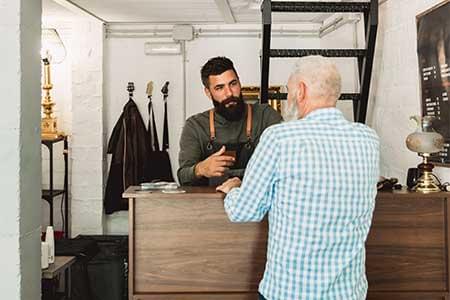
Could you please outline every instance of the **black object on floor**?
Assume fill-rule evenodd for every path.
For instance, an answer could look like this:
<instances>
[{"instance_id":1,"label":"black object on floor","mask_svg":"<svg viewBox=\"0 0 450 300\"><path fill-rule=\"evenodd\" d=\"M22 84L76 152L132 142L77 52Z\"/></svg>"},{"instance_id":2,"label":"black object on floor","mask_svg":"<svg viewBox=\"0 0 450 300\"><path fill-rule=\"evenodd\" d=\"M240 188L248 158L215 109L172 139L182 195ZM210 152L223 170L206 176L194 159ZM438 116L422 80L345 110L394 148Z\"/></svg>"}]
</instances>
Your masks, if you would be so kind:
<instances>
[{"instance_id":1,"label":"black object on floor","mask_svg":"<svg viewBox=\"0 0 450 300\"><path fill-rule=\"evenodd\" d=\"M89 280L89 284L92 294L91 300L124 300L128 299L128 236L124 235L79 235L75 240L94 241L100 251L87 263L87 271Z\"/></svg>"},{"instance_id":2,"label":"black object on floor","mask_svg":"<svg viewBox=\"0 0 450 300\"><path fill-rule=\"evenodd\" d=\"M91 259L99 253L99 249L96 242L92 240L63 239L55 241L55 256L76 256L77 260L71 267L71 280L70 284L71 288L71 300L94 300L93 295L88 276L88 265Z\"/></svg>"}]
</instances>

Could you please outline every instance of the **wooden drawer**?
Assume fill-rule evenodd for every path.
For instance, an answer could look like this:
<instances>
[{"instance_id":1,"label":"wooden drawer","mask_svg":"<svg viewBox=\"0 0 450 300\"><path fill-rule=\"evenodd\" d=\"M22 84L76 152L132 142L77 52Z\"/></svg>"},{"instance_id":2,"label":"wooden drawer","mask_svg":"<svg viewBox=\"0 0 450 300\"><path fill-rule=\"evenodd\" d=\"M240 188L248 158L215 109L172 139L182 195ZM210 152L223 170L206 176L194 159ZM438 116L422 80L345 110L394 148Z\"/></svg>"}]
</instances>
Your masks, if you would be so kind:
<instances>
[{"instance_id":1,"label":"wooden drawer","mask_svg":"<svg viewBox=\"0 0 450 300\"><path fill-rule=\"evenodd\" d=\"M165 294L143 295L135 295L132 300L254 300L258 299L257 293L238 293L222 294L218 293L210 294L207 293L203 294L196 294L189 293L185 294Z\"/></svg>"},{"instance_id":2,"label":"wooden drawer","mask_svg":"<svg viewBox=\"0 0 450 300\"><path fill-rule=\"evenodd\" d=\"M373 292L373 293L369 290L366 300L447 300L448 294L444 293L435 293L431 292L427 293L409 293L405 292L403 293L381 292Z\"/></svg>"},{"instance_id":3,"label":"wooden drawer","mask_svg":"<svg viewBox=\"0 0 450 300\"><path fill-rule=\"evenodd\" d=\"M392 292L401 291L447 291L447 282L446 213L445 198L428 197L428 198L394 196L390 197L378 197L373 221L366 245L366 270L369 283L369 291L375 292L380 291L388 291ZM406 298L407 299L426 299L420 298ZM374 299L388 299L386 298L370 298ZM442 299L438 298L425 298L428 299Z\"/></svg>"}]
</instances>

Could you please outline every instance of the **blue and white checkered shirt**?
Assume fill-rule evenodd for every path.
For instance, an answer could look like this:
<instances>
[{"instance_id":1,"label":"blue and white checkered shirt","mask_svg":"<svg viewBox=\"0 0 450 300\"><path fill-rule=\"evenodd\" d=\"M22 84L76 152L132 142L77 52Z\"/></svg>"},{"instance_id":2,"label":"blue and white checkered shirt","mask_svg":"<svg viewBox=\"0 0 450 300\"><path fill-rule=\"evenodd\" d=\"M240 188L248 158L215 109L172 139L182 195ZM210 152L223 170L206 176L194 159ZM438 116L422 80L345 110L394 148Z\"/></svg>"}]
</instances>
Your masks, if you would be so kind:
<instances>
[{"instance_id":1,"label":"blue and white checkered shirt","mask_svg":"<svg viewBox=\"0 0 450 300\"><path fill-rule=\"evenodd\" d=\"M336 107L314 110L303 119L272 126L266 129L248 165L241 187L231 190L226 197L224 206L230 220L234 222L261 221L269 212L269 231L267 257L264 276L259 286L259 292L269 300L326 299L365 300L368 286L365 274L365 241L370 227L376 194L376 184L379 173L379 141L375 131L362 124L348 122Z\"/></svg>"}]
</instances>

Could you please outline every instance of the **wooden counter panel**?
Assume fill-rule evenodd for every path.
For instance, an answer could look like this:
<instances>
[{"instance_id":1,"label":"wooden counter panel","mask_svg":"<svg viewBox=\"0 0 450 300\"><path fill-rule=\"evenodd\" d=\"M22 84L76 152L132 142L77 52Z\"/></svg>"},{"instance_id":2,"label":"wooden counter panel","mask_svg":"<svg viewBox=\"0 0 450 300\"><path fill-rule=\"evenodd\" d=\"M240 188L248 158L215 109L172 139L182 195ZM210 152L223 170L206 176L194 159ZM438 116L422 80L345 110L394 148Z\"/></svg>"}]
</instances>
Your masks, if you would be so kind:
<instances>
[{"instance_id":1,"label":"wooden counter panel","mask_svg":"<svg viewBox=\"0 0 450 300\"><path fill-rule=\"evenodd\" d=\"M437 293L433 292L425 293L419 293L413 292L409 293L403 292L405 293L380 292L371 292L369 287L369 292L366 300L446 300L446 293Z\"/></svg>"},{"instance_id":2,"label":"wooden counter panel","mask_svg":"<svg viewBox=\"0 0 450 300\"><path fill-rule=\"evenodd\" d=\"M395 195L391 197L378 197L371 229L366 244L366 267L370 290L375 291L447 291L446 236L446 213L445 198L433 197L420 195L408 198L402 195Z\"/></svg>"},{"instance_id":3,"label":"wooden counter panel","mask_svg":"<svg viewBox=\"0 0 450 300\"><path fill-rule=\"evenodd\" d=\"M372 227L366 242L366 247L375 246L396 247L418 248L441 247L445 247L445 239L444 241L445 232L444 228L417 228L413 227L409 228L400 228L396 227L388 228L384 228Z\"/></svg>"},{"instance_id":4,"label":"wooden counter panel","mask_svg":"<svg viewBox=\"0 0 450 300\"><path fill-rule=\"evenodd\" d=\"M446 257L444 248L400 248L390 247L387 251L386 247L367 247L366 252L366 270L370 291L446 291Z\"/></svg>"},{"instance_id":5,"label":"wooden counter panel","mask_svg":"<svg viewBox=\"0 0 450 300\"><path fill-rule=\"evenodd\" d=\"M132 300L255 300L259 297L256 292L254 293L239 293L225 294L221 293L217 294L200 294L196 293L178 294L157 294L149 295L151 294L141 295L135 295Z\"/></svg>"},{"instance_id":6,"label":"wooden counter panel","mask_svg":"<svg viewBox=\"0 0 450 300\"><path fill-rule=\"evenodd\" d=\"M377 197L375 211L372 223L372 227L382 227L389 228L393 227L402 228L409 228L413 227L418 228L437 228L442 229L444 225L445 207L445 198L420 198L422 197L407 198L401 194L395 197Z\"/></svg>"},{"instance_id":7,"label":"wooden counter panel","mask_svg":"<svg viewBox=\"0 0 450 300\"><path fill-rule=\"evenodd\" d=\"M366 244L368 246L402 247L409 248L430 248L445 247L446 223L445 219L446 215L445 199L438 198L422 199L418 198L404 199L400 198L385 199L377 199L373 220Z\"/></svg>"},{"instance_id":8,"label":"wooden counter panel","mask_svg":"<svg viewBox=\"0 0 450 300\"><path fill-rule=\"evenodd\" d=\"M208 194L205 198L200 194L193 194L191 199L185 195L182 200L164 197L158 198L156 194L150 201L145 199L135 202L134 251L134 260L138 262L134 267L135 277L135 293L152 293L183 292L188 293L197 292L240 292L257 291L258 284L264 271L267 228L267 222L259 223L230 223L224 211L222 199L214 199ZM247 299L245 298L229 298L233 299Z\"/></svg>"}]
</instances>

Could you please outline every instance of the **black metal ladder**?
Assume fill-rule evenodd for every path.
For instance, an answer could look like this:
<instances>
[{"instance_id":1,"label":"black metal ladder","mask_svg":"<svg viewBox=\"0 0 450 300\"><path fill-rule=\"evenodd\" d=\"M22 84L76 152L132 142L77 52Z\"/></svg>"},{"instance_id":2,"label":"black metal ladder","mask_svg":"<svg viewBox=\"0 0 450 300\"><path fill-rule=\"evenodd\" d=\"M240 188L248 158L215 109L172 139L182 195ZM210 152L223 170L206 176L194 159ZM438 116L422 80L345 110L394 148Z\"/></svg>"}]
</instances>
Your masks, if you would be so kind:
<instances>
[{"instance_id":1,"label":"black metal ladder","mask_svg":"<svg viewBox=\"0 0 450 300\"><path fill-rule=\"evenodd\" d=\"M354 120L358 122L365 123L367 111L368 101L376 38L378 23L378 0L370 0L370 2L296 2L264 0L261 7L263 27L262 44L261 71L261 82L260 103L267 103L269 99L286 99L286 93L272 94L268 94L269 82L269 69L271 57L300 57L310 55L321 55L327 57L356 57L358 60L358 67L360 83L360 93L354 93L342 94L339 100L349 100L353 101L353 108ZM366 49L270 49L272 17L272 12L277 12L338 13L363 13L364 21Z\"/></svg>"}]
</instances>

